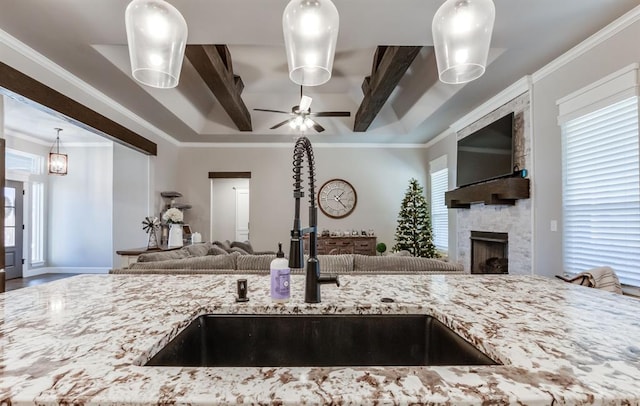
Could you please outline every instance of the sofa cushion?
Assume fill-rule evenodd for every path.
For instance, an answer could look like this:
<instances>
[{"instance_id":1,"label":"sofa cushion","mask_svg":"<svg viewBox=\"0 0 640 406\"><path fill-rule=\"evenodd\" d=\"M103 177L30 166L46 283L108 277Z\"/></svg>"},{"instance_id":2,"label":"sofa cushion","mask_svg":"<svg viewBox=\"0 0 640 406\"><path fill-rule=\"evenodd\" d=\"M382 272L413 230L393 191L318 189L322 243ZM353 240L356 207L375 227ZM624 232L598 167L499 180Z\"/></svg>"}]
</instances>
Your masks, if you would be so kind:
<instances>
[{"instance_id":1,"label":"sofa cushion","mask_svg":"<svg viewBox=\"0 0 640 406\"><path fill-rule=\"evenodd\" d=\"M151 252L139 255L137 261L140 262L152 262L178 259L185 258L190 256L189 252L186 249L183 248L174 250L167 251L163 251Z\"/></svg>"},{"instance_id":2,"label":"sofa cushion","mask_svg":"<svg viewBox=\"0 0 640 406\"><path fill-rule=\"evenodd\" d=\"M190 245L185 246L184 249L192 256L202 256L207 255L208 252L211 247L211 243L210 243L204 242L206 243L198 243Z\"/></svg>"},{"instance_id":3,"label":"sofa cushion","mask_svg":"<svg viewBox=\"0 0 640 406\"><path fill-rule=\"evenodd\" d=\"M341 254L339 255L318 255L318 259L320 264L320 269L321 273L349 274L353 272L354 262L354 255L350 254Z\"/></svg>"},{"instance_id":4,"label":"sofa cushion","mask_svg":"<svg viewBox=\"0 0 640 406\"><path fill-rule=\"evenodd\" d=\"M399 256L368 256L356 254L353 257L354 265L353 269L355 273L375 273L379 274L390 273L434 272L432 273L455 272L463 272L463 266L460 264L453 263L431 258Z\"/></svg>"},{"instance_id":5,"label":"sofa cushion","mask_svg":"<svg viewBox=\"0 0 640 406\"><path fill-rule=\"evenodd\" d=\"M240 255L237 259L236 266L237 264L237 270L263 270L267 271L271 269L270 268L271 261L276 258L276 255Z\"/></svg>"},{"instance_id":6,"label":"sofa cushion","mask_svg":"<svg viewBox=\"0 0 640 406\"><path fill-rule=\"evenodd\" d=\"M239 254L235 253L230 254L220 255L207 255L203 256L152 262L135 263L130 265L130 269L228 269L232 270L236 268L236 260Z\"/></svg>"}]
</instances>

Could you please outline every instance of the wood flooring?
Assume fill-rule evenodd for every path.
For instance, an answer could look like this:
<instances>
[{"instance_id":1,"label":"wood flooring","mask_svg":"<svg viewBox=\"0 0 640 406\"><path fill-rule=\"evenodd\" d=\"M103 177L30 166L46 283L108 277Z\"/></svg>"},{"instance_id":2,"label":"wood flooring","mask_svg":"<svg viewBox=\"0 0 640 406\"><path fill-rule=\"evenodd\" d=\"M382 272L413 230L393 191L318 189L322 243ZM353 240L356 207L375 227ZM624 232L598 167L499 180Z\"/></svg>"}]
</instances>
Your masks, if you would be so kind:
<instances>
[{"instance_id":1,"label":"wood flooring","mask_svg":"<svg viewBox=\"0 0 640 406\"><path fill-rule=\"evenodd\" d=\"M9 291L26 287L33 286L77 275L80 275L76 273L60 273L58 274L45 274L24 278L19 278L7 280L5 287L6 291Z\"/></svg>"}]
</instances>

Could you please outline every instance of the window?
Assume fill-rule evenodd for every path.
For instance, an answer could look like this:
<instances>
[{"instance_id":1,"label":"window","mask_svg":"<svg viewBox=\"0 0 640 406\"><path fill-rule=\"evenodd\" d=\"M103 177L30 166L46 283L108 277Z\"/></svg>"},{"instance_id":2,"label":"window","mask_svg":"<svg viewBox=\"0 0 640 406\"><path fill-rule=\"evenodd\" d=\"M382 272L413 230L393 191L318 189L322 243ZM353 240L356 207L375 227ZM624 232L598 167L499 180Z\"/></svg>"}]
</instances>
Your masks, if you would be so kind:
<instances>
[{"instance_id":1,"label":"window","mask_svg":"<svg viewBox=\"0 0 640 406\"><path fill-rule=\"evenodd\" d=\"M31 199L32 203L31 218L31 265L45 262L44 261L44 184L42 183L36 182L31 185Z\"/></svg>"},{"instance_id":2,"label":"window","mask_svg":"<svg viewBox=\"0 0 640 406\"><path fill-rule=\"evenodd\" d=\"M439 251L448 252L448 209L445 203L445 193L448 189L448 172L446 156L443 156L430 162L430 183L431 187L430 191L431 201L431 220L433 232L433 240L434 244Z\"/></svg>"},{"instance_id":3,"label":"window","mask_svg":"<svg viewBox=\"0 0 640 406\"><path fill-rule=\"evenodd\" d=\"M29 248L30 252L25 252L24 255L29 256L31 265L36 264L42 264L44 261L44 182L34 181L34 179L41 179L44 172L44 157L21 151L7 148L5 152L5 166L7 173L7 178L15 178L25 182L25 191L28 198L25 202L25 214L25 225L30 231L27 236L29 240Z\"/></svg>"},{"instance_id":4,"label":"window","mask_svg":"<svg viewBox=\"0 0 640 406\"><path fill-rule=\"evenodd\" d=\"M637 95L614 91L615 97L602 98L603 91L607 95L607 82L602 82L599 86L599 100L593 101L593 93L588 90L573 98L574 107L580 104L580 109L565 109L564 121L562 105L560 121L562 127L563 157L563 253L566 272L577 273L599 266L611 266L623 284L640 287L640 194L639 116ZM592 100L576 102L581 97Z\"/></svg>"}]
</instances>

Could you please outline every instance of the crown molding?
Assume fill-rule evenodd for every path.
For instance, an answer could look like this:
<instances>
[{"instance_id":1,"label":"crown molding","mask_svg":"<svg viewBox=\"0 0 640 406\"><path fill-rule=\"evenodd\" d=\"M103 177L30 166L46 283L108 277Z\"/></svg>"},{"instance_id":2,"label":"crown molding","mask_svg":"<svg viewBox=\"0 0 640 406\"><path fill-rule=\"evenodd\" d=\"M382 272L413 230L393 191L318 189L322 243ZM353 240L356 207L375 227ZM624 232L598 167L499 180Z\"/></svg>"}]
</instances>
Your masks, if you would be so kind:
<instances>
[{"instance_id":1,"label":"crown molding","mask_svg":"<svg viewBox=\"0 0 640 406\"><path fill-rule=\"evenodd\" d=\"M497 94L467 114L452 124L450 127L451 131L457 132L480 119L490 113L529 90L530 86L530 76L525 76Z\"/></svg>"},{"instance_id":2,"label":"crown molding","mask_svg":"<svg viewBox=\"0 0 640 406\"><path fill-rule=\"evenodd\" d=\"M24 133L18 132L9 128L5 128L5 138L15 138L19 139L49 148L53 145L53 142L48 142L44 140L38 138ZM103 142L69 142L61 143L61 146L65 148L68 147L82 147L80 148L89 147L109 147L113 145L113 141L106 140Z\"/></svg>"},{"instance_id":3,"label":"crown molding","mask_svg":"<svg viewBox=\"0 0 640 406\"><path fill-rule=\"evenodd\" d=\"M372 149L422 149L426 148L426 144L401 144L367 143L337 143L333 144L327 143L313 143L313 148L316 149L326 148L341 149L363 149L367 148ZM181 142L179 146L186 148L273 148L284 148L289 149L293 147L295 142L293 141L290 143L285 143L281 142L273 143L219 143Z\"/></svg>"},{"instance_id":4,"label":"crown molding","mask_svg":"<svg viewBox=\"0 0 640 406\"><path fill-rule=\"evenodd\" d=\"M50 143L38 138L22 133L17 132L9 128L5 128L5 138L16 138L33 143L38 145L45 146L49 148L54 143Z\"/></svg>"},{"instance_id":5,"label":"crown molding","mask_svg":"<svg viewBox=\"0 0 640 406\"><path fill-rule=\"evenodd\" d=\"M0 41L16 52L43 68L55 76L83 92L94 99L139 124L147 130L150 131L161 138L177 146L180 143L176 139L126 108L95 88L39 53L0 28Z\"/></svg>"},{"instance_id":6,"label":"crown molding","mask_svg":"<svg viewBox=\"0 0 640 406\"><path fill-rule=\"evenodd\" d=\"M534 83L553 73L567 64L599 45L608 40L634 23L640 20L640 6L638 6L626 13L583 41L552 61L548 64L531 75Z\"/></svg>"}]
</instances>

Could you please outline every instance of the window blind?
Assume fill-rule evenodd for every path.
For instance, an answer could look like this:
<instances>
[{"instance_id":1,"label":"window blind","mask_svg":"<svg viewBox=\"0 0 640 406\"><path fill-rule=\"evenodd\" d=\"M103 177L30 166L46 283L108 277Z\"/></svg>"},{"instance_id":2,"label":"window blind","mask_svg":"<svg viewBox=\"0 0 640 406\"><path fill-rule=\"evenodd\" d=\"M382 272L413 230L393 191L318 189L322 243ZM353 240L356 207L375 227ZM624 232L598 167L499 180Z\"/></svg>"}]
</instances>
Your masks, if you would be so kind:
<instances>
[{"instance_id":1,"label":"window blind","mask_svg":"<svg viewBox=\"0 0 640 406\"><path fill-rule=\"evenodd\" d=\"M613 268L622 283L640 287L640 168L638 118L638 96L633 96L566 122L562 125L563 147L563 244L565 271L577 273L599 266L609 266Z\"/></svg>"},{"instance_id":2,"label":"window blind","mask_svg":"<svg viewBox=\"0 0 640 406\"><path fill-rule=\"evenodd\" d=\"M431 173L431 209L433 237L434 244L438 250L448 252L448 210L445 204L445 197L444 195L448 188L448 169L445 168Z\"/></svg>"}]
</instances>

